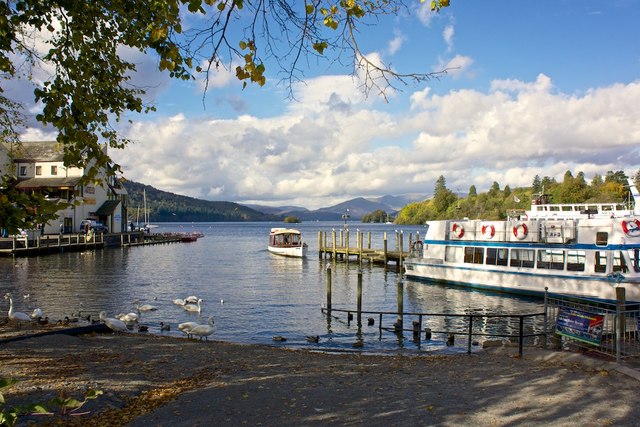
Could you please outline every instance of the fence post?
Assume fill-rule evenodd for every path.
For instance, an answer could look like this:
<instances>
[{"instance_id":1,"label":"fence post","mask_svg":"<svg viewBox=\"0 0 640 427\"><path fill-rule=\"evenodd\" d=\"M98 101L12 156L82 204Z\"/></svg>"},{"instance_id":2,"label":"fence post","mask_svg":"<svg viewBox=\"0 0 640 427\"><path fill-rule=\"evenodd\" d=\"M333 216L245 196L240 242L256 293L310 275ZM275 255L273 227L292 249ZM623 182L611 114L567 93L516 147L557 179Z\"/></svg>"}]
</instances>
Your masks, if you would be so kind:
<instances>
[{"instance_id":1,"label":"fence post","mask_svg":"<svg viewBox=\"0 0 640 427\"><path fill-rule=\"evenodd\" d=\"M625 321L626 323L625 315L626 293L626 289L623 287L616 287L616 320L617 318L616 327L616 363L620 364L621 360L621 356L622 348L625 332Z\"/></svg>"},{"instance_id":2,"label":"fence post","mask_svg":"<svg viewBox=\"0 0 640 427\"><path fill-rule=\"evenodd\" d=\"M399 326L399 329L403 329L403 284L401 280L400 279L397 283L397 310L398 308L397 322Z\"/></svg>"},{"instance_id":3,"label":"fence post","mask_svg":"<svg viewBox=\"0 0 640 427\"><path fill-rule=\"evenodd\" d=\"M326 287L327 299L327 310L329 314L330 314L332 306L331 299L332 287L331 268L331 264L327 265Z\"/></svg>"}]
</instances>

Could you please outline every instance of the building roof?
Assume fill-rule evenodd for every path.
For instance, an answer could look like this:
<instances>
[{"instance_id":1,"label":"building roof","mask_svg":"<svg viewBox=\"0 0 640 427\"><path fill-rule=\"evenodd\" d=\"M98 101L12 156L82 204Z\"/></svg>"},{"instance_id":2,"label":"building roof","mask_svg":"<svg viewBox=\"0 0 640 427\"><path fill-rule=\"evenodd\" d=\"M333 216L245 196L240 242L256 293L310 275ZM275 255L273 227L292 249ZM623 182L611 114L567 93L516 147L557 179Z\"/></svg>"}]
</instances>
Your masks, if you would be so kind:
<instances>
[{"instance_id":1,"label":"building roof","mask_svg":"<svg viewBox=\"0 0 640 427\"><path fill-rule=\"evenodd\" d=\"M63 161L64 152L61 144L59 144L55 141L24 141L19 144L13 144L13 153L14 161L40 161L59 162Z\"/></svg>"},{"instance_id":2,"label":"building roof","mask_svg":"<svg viewBox=\"0 0 640 427\"><path fill-rule=\"evenodd\" d=\"M95 213L98 216L107 216L112 215L116 208L118 207L121 202L120 200L106 200Z\"/></svg>"},{"instance_id":3,"label":"building roof","mask_svg":"<svg viewBox=\"0 0 640 427\"><path fill-rule=\"evenodd\" d=\"M20 181L16 186L17 188L24 189L47 188L73 188L77 185L81 178L82 177L67 177L45 178L30 178Z\"/></svg>"}]
</instances>

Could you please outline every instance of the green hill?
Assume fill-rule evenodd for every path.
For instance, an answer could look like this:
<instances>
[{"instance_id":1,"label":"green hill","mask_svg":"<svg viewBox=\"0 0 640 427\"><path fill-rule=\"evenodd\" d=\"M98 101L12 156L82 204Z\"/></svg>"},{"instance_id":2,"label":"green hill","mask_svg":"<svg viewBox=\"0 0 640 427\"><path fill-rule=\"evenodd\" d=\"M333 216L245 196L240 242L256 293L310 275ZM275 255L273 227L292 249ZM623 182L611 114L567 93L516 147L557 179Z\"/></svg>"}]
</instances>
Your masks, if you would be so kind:
<instances>
[{"instance_id":1,"label":"green hill","mask_svg":"<svg viewBox=\"0 0 640 427\"><path fill-rule=\"evenodd\" d=\"M143 222L144 212L144 193L146 193L146 204L150 222L223 222L246 221L281 221L284 217L275 215L266 214L236 203L220 201L208 201L180 195L159 190L151 186L131 181L124 180L123 184L129 194L129 221L135 221L139 211L139 222Z\"/></svg>"}]
</instances>

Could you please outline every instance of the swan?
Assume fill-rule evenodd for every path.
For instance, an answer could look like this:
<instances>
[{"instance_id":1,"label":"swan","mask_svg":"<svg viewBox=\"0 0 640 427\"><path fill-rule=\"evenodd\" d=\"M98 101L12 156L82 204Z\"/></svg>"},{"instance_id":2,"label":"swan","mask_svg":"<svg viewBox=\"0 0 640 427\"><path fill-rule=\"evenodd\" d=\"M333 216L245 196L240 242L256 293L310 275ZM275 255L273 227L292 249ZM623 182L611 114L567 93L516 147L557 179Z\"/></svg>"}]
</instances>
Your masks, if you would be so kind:
<instances>
[{"instance_id":1,"label":"swan","mask_svg":"<svg viewBox=\"0 0 640 427\"><path fill-rule=\"evenodd\" d=\"M184 306L186 303L185 299L174 299L173 302L173 304L181 306Z\"/></svg>"},{"instance_id":2,"label":"swan","mask_svg":"<svg viewBox=\"0 0 640 427\"><path fill-rule=\"evenodd\" d=\"M178 329L187 335L188 338L192 337L191 336L190 331L193 327L198 326L198 322L183 322L178 325Z\"/></svg>"},{"instance_id":3,"label":"swan","mask_svg":"<svg viewBox=\"0 0 640 427\"><path fill-rule=\"evenodd\" d=\"M155 306L148 304L144 304L140 305L138 300L133 302L139 312L155 311L159 309Z\"/></svg>"},{"instance_id":4,"label":"swan","mask_svg":"<svg viewBox=\"0 0 640 427\"><path fill-rule=\"evenodd\" d=\"M201 341L203 337L207 340L209 335L213 334L214 330L215 330L213 317L208 317L208 324L200 324L190 329L189 333L193 336L198 336Z\"/></svg>"},{"instance_id":5,"label":"swan","mask_svg":"<svg viewBox=\"0 0 640 427\"><path fill-rule=\"evenodd\" d=\"M185 303L187 303L196 304L199 298L195 296L189 296L184 299Z\"/></svg>"},{"instance_id":6,"label":"swan","mask_svg":"<svg viewBox=\"0 0 640 427\"><path fill-rule=\"evenodd\" d=\"M44 317L44 313L42 309L38 308L35 308L30 316L33 319L42 318Z\"/></svg>"},{"instance_id":7,"label":"swan","mask_svg":"<svg viewBox=\"0 0 640 427\"><path fill-rule=\"evenodd\" d=\"M128 331L126 324L122 320L114 318L110 318L106 317L106 311L101 311L99 316L101 321L103 321L108 328L114 331Z\"/></svg>"},{"instance_id":8,"label":"swan","mask_svg":"<svg viewBox=\"0 0 640 427\"><path fill-rule=\"evenodd\" d=\"M197 301L197 305L193 304L187 304L182 307L187 311L192 312L196 312L200 313L201 311L201 304L203 301L202 299L198 299Z\"/></svg>"},{"instance_id":9,"label":"swan","mask_svg":"<svg viewBox=\"0 0 640 427\"><path fill-rule=\"evenodd\" d=\"M117 315L116 318L126 323L133 323L138 321L139 319L139 315L135 313L131 312L130 313Z\"/></svg>"},{"instance_id":10,"label":"swan","mask_svg":"<svg viewBox=\"0 0 640 427\"><path fill-rule=\"evenodd\" d=\"M14 311L13 307L13 303L12 294L8 292L5 296L5 299L8 299L10 303L10 307L8 313L8 318L15 321L17 321L19 326L21 321L30 321L31 319L27 314L20 312L18 312Z\"/></svg>"}]
</instances>

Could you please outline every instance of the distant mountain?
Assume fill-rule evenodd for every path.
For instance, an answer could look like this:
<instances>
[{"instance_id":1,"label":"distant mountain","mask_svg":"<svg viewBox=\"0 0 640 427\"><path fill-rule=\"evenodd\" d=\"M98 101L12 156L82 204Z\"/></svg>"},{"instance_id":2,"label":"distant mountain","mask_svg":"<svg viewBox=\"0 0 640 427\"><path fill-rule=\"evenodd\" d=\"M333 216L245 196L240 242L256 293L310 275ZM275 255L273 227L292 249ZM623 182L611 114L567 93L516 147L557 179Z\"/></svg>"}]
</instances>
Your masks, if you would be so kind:
<instances>
[{"instance_id":1,"label":"distant mountain","mask_svg":"<svg viewBox=\"0 0 640 427\"><path fill-rule=\"evenodd\" d=\"M143 222L144 212L144 193L146 193L146 204L149 214L150 222L196 222L249 221L280 221L284 218L277 215L261 212L233 202L215 201L207 201L163 191L150 186L132 181L122 181L129 195L129 221L136 221ZM140 219L135 217L140 211Z\"/></svg>"},{"instance_id":2,"label":"distant mountain","mask_svg":"<svg viewBox=\"0 0 640 427\"><path fill-rule=\"evenodd\" d=\"M375 198L355 198L329 207L325 207L315 210L309 210L305 208L293 207L289 206L283 207L270 207L258 205L247 205L250 207L261 212L280 215L288 215L297 217L304 221L339 221L343 219L341 216L347 212L351 220L360 220L361 217L377 210L381 210L393 216L401 209L409 203L426 200L428 196L416 194L406 194L408 195L394 196L388 195Z\"/></svg>"}]
</instances>

